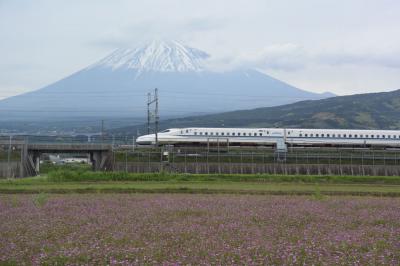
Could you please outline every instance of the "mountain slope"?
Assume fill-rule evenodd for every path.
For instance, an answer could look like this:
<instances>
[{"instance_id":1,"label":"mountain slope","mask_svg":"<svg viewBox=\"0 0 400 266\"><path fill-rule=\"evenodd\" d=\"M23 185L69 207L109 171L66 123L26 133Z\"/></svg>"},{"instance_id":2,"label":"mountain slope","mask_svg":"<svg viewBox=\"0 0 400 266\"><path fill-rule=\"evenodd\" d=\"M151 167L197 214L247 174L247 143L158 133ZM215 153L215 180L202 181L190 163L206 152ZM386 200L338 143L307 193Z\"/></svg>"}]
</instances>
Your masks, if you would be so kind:
<instances>
[{"instance_id":1,"label":"mountain slope","mask_svg":"<svg viewBox=\"0 0 400 266\"><path fill-rule=\"evenodd\" d=\"M160 128L187 127L277 127L302 128L341 128L364 129L400 129L400 90L389 92L362 94L356 95L335 97L319 100L309 100L281 106L229 112L211 115L187 117L187 118L165 120L160 123ZM144 126L117 129L114 133L129 134L135 133L138 130L144 133Z\"/></svg>"},{"instance_id":2,"label":"mountain slope","mask_svg":"<svg viewBox=\"0 0 400 266\"><path fill-rule=\"evenodd\" d=\"M332 95L326 94L317 94L301 90L255 70L239 70L221 73L210 71L204 68L204 62L208 56L205 52L174 42L154 42L147 45L132 49L120 49L96 63L70 76L39 90L10 98L0 101L0 117L13 120L18 119L34 119L88 117L145 117L146 109L147 93L158 87L160 94L160 113L164 116L182 116L192 114L219 112L240 109L280 105L306 99L316 99L325 98Z\"/></svg>"}]
</instances>

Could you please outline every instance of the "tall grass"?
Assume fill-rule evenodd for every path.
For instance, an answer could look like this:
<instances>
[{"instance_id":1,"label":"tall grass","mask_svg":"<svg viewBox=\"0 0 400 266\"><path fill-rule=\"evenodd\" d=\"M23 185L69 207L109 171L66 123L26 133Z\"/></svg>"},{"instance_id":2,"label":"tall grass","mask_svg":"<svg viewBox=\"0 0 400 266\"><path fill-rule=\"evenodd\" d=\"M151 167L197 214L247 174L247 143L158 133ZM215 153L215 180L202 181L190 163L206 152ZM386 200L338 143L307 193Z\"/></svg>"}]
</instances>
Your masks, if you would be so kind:
<instances>
[{"instance_id":1,"label":"tall grass","mask_svg":"<svg viewBox=\"0 0 400 266\"><path fill-rule=\"evenodd\" d=\"M93 172L82 169L70 170L72 169L63 169L49 172L47 180L51 182L72 182L127 181L221 181L256 182L280 182L284 183L288 182L305 183L329 183L362 184L395 184L400 185L400 177L396 176L326 176L304 175L277 175L255 174L238 174L234 175L224 174L187 174L167 173L163 172L157 173L136 173L114 172Z\"/></svg>"},{"instance_id":2,"label":"tall grass","mask_svg":"<svg viewBox=\"0 0 400 266\"><path fill-rule=\"evenodd\" d=\"M179 179L180 175L176 175L163 173L135 173L113 172L96 172L81 170L57 170L49 172L47 180L53 182L82 182L105 181L164 181L175 180Z\"/></svg>"},{"instance_id":3,"label":"tall grass","mask_svg":"<svg viewBox=\"0 0 400 266\"><path fill-rule=\"evenodd\" d=\"M55 164L48 162L44 162L44 163L40 165L40 170L41 174L46 174L53 171L62 170L85 170L87 171L91 170L91 166L87 164L81 163L61 164L62 165Z\"/></svg>"},{"instance_id":4,"label":"tall grass","mask_svg":"<svg viewBox=\"0 0 400 266\"><path fill-rule=\"evenodd\" d=\"M47 203L48 199L48 195L45 193L41 192L41 193L34 195L33 202L36 207L40 208L42 207Z\"/></svg>"}]
</instances>

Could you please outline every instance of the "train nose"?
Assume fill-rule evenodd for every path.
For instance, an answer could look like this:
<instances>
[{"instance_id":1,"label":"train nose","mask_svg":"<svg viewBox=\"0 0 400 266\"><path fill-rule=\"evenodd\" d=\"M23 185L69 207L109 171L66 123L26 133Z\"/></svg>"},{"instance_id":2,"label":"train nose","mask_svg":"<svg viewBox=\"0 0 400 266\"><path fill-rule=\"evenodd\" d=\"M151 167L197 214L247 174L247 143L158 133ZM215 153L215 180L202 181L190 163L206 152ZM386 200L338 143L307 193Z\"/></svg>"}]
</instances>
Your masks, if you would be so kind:
<instances>
[{"instance_id":1,"label":"train nose","mask_svg":"<svg viewBox=\"0 0 400 266\"><path fill-rule=\"evenodd\" d=\"M154 140L155 138L150 135L143 135L145 136L141 136L136 139L136 143L139 144L144 145L148 145L153 144L155 140Z\"/></svg>"}]
</instances>

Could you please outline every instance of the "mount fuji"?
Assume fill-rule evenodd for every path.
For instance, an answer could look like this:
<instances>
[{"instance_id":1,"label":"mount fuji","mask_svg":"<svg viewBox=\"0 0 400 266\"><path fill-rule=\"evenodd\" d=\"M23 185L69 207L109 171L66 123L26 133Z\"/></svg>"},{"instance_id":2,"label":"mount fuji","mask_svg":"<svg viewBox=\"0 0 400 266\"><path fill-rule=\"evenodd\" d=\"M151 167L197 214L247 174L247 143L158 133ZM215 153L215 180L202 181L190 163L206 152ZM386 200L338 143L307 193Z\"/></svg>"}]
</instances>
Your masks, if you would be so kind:
<instances>
[{"instance_id":1,"label":"mount fuji","mask_svg":"<svg viewBox=\"0 0 400 266\"><path fill-rule=\"evenodd\" d=\"M318 94L302 90L253 69L219 72L211 71L206 66L210 56L201 50L195 49L174 41L157 41L132 49L118 49L98 62L65 78L38 90L5 99L0 102L0 114L8 119L27 119L32 117L46 119L54 118L93 117L146 117L147 93L155 88L159 88L160 106L160 117L178 117L195 114L208 113L281 105L302 100L327 98L334 95L329 93Z\"/></svg>"}]
</instances>

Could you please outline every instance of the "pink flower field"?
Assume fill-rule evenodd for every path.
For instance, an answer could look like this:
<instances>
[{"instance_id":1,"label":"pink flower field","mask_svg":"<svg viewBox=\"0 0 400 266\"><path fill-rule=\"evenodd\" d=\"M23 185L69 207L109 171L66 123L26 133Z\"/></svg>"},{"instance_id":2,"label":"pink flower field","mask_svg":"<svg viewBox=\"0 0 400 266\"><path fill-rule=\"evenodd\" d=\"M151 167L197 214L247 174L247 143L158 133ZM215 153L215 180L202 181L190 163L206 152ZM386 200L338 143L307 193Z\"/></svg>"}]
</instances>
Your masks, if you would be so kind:
<instances>
[{"instance_id":1,"label":"pink flower field","mask_svg":"<svg viewBox=\"0 0 400 266\"><path fill-rule=\"evenodd\" d=\"M72 194L68 195L0 195L0 264L17 265L38 265L42 264L59 265L188 265L239 265L400 265L400 198L350 197L329 197L321 199L298 196L274 196L135 194Z\"/></svg>"}]
</instances>

